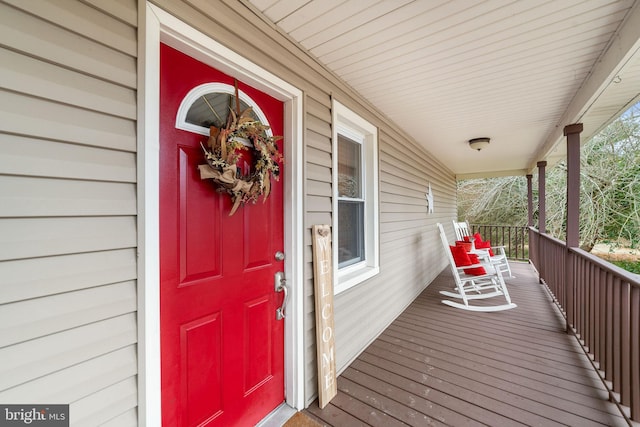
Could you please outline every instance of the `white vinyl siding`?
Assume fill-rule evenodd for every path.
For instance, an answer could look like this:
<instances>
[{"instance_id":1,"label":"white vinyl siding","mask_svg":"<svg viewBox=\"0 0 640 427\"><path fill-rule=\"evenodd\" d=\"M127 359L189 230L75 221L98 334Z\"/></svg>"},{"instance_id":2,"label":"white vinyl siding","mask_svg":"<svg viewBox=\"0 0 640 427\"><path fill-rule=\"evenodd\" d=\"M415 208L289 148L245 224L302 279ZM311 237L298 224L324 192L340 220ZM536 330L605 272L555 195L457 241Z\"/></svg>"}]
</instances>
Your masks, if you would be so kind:
<instances>
[{"instance_id":1,"label":"white vinyl siding","mask_svg":"<svg viewBox=\"0 0 640 427\"><path fill-rule=\"evenodd\" d=\"M391 130L381 127L380 138L380 169L379 174L380 196L380 273L368 281L337 296L335 301L336 355L338 369L343 369L365 349L368 345L433 279L445 266L438 244L435 223L450 220L456 215L455 190L455 179L433 157ZM425 195L430 181L438 208L434 214L427 214Z\"/></svg>"},{"instance_id":2,"label":"white vinyl siding","mask_svg":"<svg viewBox=\"0 0 640 427\"><path fill-rule=\"evenodd\" d=\"M315 337L315 310L312 255L311 228L313 224L331 224L332 198L331 170L332 166L331 116L330 106L307 96L305 100L306 117L305 144L306 148L305 159L305 227L307 231L305 235L305 268L304 299L305 327L305 393L307 404L317 392L317 384L315 380L317 371Z\"/></svg>"},{"instance_id":3,"label":"white vinyl siding","mask_svg":"<svg viewBox=\"0 0 640 427\"><path fill-rule=\"evenodd\" d=\"M455 177L432 156L382 122L379 138L379 207L380 229L380 274L359 286L335 296L336 354L338 370L343 370L446 266L437 237L436 223L451 220L457 214ZM305 161L306 227L308 231L305 235L305 333L306 399L309 404L317 396L313 273L310 227L314 224L331 224L332 212L331 97L326 98L324 103L308 96L305 100L305 142L306 152ZM426 214L426 192L429 181L435 195L436 213Z\"/></svg>"},{"instance_id":4,"label":"white vinyl siding","mask_svg":"<svg viewBox=\"0 0 640 427\"><path fill-rule=\"evenodd\" d=\"M8 0L0 2L0 37L9 48L0 48L0 255L0 361L0 401L4 403L70 403L71 425L137 425L137 397L136 166L136 109L137 1L94 2L47 0L29 1Z\"/></svg>"}]
</instances>

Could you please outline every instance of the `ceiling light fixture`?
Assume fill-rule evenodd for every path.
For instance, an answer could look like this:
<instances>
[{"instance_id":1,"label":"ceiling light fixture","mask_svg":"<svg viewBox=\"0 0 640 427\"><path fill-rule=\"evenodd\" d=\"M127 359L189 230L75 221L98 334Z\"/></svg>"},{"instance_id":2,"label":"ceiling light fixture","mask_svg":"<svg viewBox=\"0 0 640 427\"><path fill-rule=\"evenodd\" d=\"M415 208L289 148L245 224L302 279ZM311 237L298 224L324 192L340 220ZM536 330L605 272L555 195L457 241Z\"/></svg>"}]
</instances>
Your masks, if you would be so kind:
<instances>
[{"instance_id":1,"label":"ceiling light fixture","mask_svg":"<svg viewBox=\"0 0 640 427\"><path fill-rule=\"evenodd\" d=\"M478 138L474 138L468 141L470 147L474 150L480 151L485 148L489 146L490 140L490 138L486 137L480 137Z\"/></svg>"}]
</instances>

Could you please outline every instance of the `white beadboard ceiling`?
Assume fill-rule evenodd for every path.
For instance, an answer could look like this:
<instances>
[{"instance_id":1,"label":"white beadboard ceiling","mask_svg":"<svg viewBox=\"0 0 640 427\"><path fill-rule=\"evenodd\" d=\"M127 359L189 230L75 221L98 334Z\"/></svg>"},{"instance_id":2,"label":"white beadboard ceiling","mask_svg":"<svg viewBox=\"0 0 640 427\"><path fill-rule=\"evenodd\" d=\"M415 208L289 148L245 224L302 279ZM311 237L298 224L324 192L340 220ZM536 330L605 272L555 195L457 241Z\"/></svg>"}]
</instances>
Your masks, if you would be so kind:
<instances>
[{"instance_id":1,"label":"white beadboard ceiling","mask_svg":"<svg viewBox=\"0 0 640 427\"><path fill-rule=\"evenodd\" d=\"M450 0L242 0L277 26L439 159L460 178L525 174L534 171L537 161L547 160L551 166L565 156L564 125L580 122L584 124L583 142L640 98L640 0ZM490 146L481 152L470 150L467 141L472 137L491 137Z\"/></svg>"}]
</instances>

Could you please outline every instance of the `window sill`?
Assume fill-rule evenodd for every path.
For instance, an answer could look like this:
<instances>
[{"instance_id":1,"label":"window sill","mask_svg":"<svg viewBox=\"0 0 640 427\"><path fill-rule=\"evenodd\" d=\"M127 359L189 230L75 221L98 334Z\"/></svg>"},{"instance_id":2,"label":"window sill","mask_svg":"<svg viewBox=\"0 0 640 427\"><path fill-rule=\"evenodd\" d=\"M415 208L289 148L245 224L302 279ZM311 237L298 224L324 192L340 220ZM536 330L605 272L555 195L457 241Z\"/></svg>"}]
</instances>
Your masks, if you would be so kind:
<instances>
[{"instance_id":1,"label":"window sill","mask_svg":"<svg viewBox=\"0 0 640 427\"><path fill-rule=\"evenodd\" d=\"M335 296L355 286L376 275L380 272L379 266L369 266L363 263L363 264L354 265L346 269L347 271L337 273L337 281L334 292Z\"/></svg>"}]
</instances>

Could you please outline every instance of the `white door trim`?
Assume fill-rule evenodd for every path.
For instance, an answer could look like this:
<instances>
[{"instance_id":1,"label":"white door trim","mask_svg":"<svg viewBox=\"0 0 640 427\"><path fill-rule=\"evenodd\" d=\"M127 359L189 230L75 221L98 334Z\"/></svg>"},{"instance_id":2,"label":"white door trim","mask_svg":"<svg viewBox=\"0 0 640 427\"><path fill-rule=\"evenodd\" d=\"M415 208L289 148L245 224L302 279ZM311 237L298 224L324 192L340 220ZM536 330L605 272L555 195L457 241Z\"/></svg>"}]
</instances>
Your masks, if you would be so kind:
<instances>
[{"instance_id":1,"label":"white door trim","mask_svg":"<svg viewBox=\"0 0 640 427\"><path fill-rule=\"evenodd\" d=\"M138 111L138 350L139 425L161 425L159 265L159 79L159 44L163 42L252 86L284 102L285 171L284 175L285 197L285 272L291 295L285 320L285 384L286 404L298 410L304 408L303 281L303 186L302 182L303 132L303 93L295 87L236 53L156 6L140 0L139 6Z\"/></svg>"}]
</instances>

